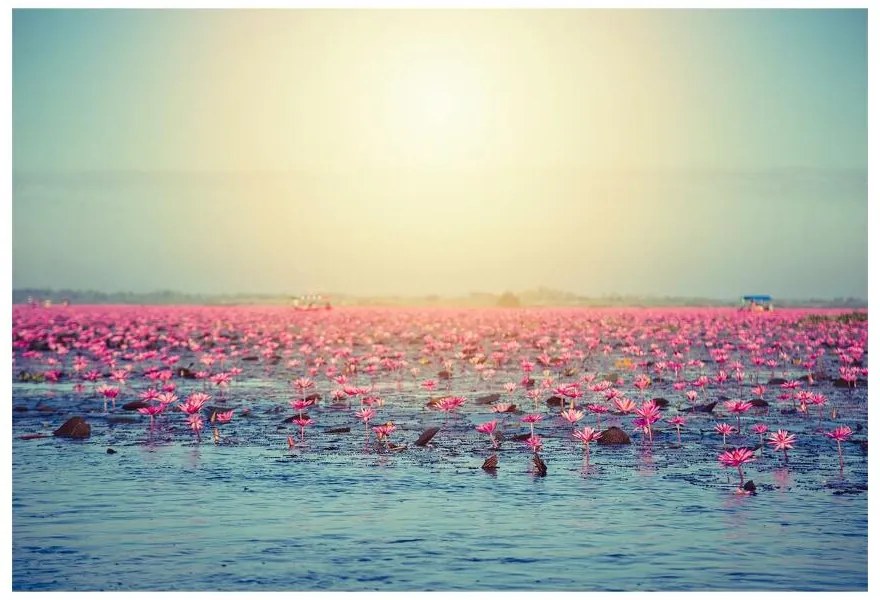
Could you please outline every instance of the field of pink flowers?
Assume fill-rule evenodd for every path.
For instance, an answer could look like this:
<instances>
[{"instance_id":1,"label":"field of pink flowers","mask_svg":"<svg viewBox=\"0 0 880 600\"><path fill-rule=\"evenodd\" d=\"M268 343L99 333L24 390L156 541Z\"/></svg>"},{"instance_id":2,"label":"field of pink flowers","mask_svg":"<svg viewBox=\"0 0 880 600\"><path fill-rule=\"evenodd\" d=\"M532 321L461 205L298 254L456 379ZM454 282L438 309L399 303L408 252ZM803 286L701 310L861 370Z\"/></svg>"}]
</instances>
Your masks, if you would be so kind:
<instances>
[{"instance_id":1,"label":"field of pink flowers","mask_svg":"<svg viewBox=\"0 0 880 600\"><path fill-rule=\"evenodd\" d=\"M15 589L863 589L867 585L866 546L867 447L867 314L824 310L781 310L763 314L724 309L529 309L503 310L339 309L309 312L273 307L16 306L13 311L13 572ZM159 520L172 518L165 504L189 486L202 485L201 511L231 510L254 528L249 542L259 547L280 509L233 499L225 484L268 494L294 494L318 505L375 495L371 471L404 477L392 491L429 532L439 539L459 531L452 514L422 507L430 492L459 503L460 515L480 513L473 498L493 498L495 510L527 508L508 523L494 522L495 534L553 510L563 521L534 531L521 547L498 558L500 579L480 579L486 565L473 565L427 580L460 549L421 546L410 573L366 560L362 577L350 578L332 565L335 557L313 558L301 574L274 574L269 578L188 577L138 549L144 579L115 578L103 552L94 551L95 568L86 576L72 565L83 557L82 539L97 547L107 522L141 522L144 509L132 510L134 480L160 466L188 474L156 475L161 485L146 507ZM614 575L616 545L638 547L640 535L660 534L660 519L639 531L626 530L609 551L601 545L569 554L563 537L600 516L612 531L647 503L646 489L658 491L675 533L657 544L657 556L679 555L681 576L664 580L643 566L625 578ZM707 522L732 501L758 523L780 523L779 499L795 502L786 514L803 518L803 528L791 527L791 549L768 560L766 545L786 546L786 533L778 531L750 555L759 578L683 568L699 560L685 538L711 545L738 527ZM517 579L525 561L542 560L530 547L558 550L558 564L585 556L609 559L608 572L569 565L578 575ZM352 532L364 527L360 510L349 505L328 513L294 512L309 540L332 534L341 522ZM44 518L53 511L71 511L96 527L56 544ZM200 560L215 565L221 548L237 542L230 532L211 530L212 551ZM585 514L573 507L584 494L618 506ZM838 538L809 530L813 518L845 523ZM99 500L102 488L124 499L94 513L81 495ZM822 572L829 556L851 566L837 580ZM339 562L356 556L359 537L338 543ZM270 463L302 474L291 492L287 474L262 471ZM235 563L250 566L255 556L242 554ZM701 505L709 514L680 514ZM186 538L188 520L175 531ZM494 542L471 540L470 549ZM832 514L834 502L851 502Z\"/></svg>"}]
</instances>

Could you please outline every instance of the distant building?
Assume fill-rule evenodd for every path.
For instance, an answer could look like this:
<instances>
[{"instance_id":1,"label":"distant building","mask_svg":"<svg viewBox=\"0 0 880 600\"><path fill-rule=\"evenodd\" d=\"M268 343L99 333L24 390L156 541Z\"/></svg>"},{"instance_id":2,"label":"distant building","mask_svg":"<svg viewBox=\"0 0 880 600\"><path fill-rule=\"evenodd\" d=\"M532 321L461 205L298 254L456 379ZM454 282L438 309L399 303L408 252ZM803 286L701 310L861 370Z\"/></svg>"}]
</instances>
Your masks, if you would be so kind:
<instances>
[{"instance_id":1,"label":"distant building","mask_svg":"<svg viewBox=\"0 0 880 600\"><path fill-rule=\"evenodd\" d=\"M745 295L742 297L740 310L746 310L756 312L769 311L773 311L772 297L768 295Z\"/></svg>"}]
</instances>

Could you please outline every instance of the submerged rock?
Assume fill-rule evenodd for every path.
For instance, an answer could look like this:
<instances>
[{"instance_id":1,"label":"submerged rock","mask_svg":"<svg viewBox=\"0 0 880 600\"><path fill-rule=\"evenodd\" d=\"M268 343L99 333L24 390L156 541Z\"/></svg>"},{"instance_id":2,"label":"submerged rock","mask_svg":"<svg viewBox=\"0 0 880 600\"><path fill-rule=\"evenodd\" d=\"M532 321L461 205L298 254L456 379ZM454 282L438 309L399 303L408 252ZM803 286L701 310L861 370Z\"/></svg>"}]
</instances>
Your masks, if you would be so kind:
<instances>
[{"instance_id":1,"label":"submerged rock","mask_svg":"<svg viewBox=\"0 0 880 600\"><path fill-rule=\"evenodd\" d=\"M192 370L186 367L179 367L176 371L177 376L182 378L189 379L196 379L196 374Z\"/></svg>"},{"instance_id":2,"label":"submerged rock","mask_svg":"<svg viewBox=\"0 0 880 600\"><path fill-rule=\"evenodd\" d=\"M533 456L532 461L536 475L541 477L545 477L547 473L547 468L546 464L536 452Z\"/></svg>"},{"instance_id":3,"label":"submerged rock","mask_svg":"<svg viewBox=\"0 0 880 600\"><path fill-rule=\"evenodd\" d=\"M351 429L350 427L336 427L334 428L329 428L325 430L326 433L331 434L335 434L350 433Z\"/></svg>"},{"instance_id":4,"label":"submerged rock","mask_svg":"<svg viewBox=\"0 0 880 600\"><path fill-rule=\"evenodd\" d=\"M422 447L428 444L433 437L440 431L440 427L430 427L423 432L419 437L415 443L416 446Z\"/></svg>"},{"instance_id":5,"label":"submerged rock","mask_svg":"<svg viewBox=\"0 0 880 600\"><path fill-rule=\"evenodd\" d=\"M697 405L685 409L684 412L700 412L711 413L714 409L718 402L712 402L707 404Z\"/></svg>"},{"instance_id":6,"label":"submerged rock","mask_svg":"<svg viewBox=\"0 0 880 600\"><path fill-rule=\"evenodd\" d=\"M493 455L485 460L481 468L487 471L493 471L497 469L498 459L497 455Z\"/></svg>"},{"instance_id":7,"label":"submerged rock","mask_svg":"<svg viewBox=\"0 0 880 600\"><path fill-rule=\"evenodd\" d=\"M602 432L600 437L598 438L597 443L603 445L622 445L631 444L630 437L622 429L612 426Z\"/></svg>"},{"instance_id":8,"label":"submerged rock","mask_svg":"<svg viewBox=\"0 0 880 600\"><path fill-rule=\"evenodd\" d=\"M121 409L128 411L135 411L141 408L145 408L149 406L149 403L141 401L133 401L123 405Z\"/></svg>"},{"instance_id":9,"label":"submerged rock","mask_svg":"<svg viewBox=\"0 0 880 600\"><path fill-rule=\"evenodd\" d=\"M785 379L776 377L777 378L772 378L768 381L768 385L781 385L787 381Z\"/></svg>"},{"instance_id":10,"label":"submerged rock","mask_svg":"<svg viewBox=\"0 0 880 600\"><path fill-rule=\"evenodd\" d=\"M443 380L448 380L452 377L450 372L446 370L443 370L438 372L438 379Z\"/></svg>"},{"instance_id":11,"label":"submerged rock","mask_svg":"<svg viewBox=\"0 0 880 600\"><path fill-rule=\"evenodd\" d=\"M762 399L753 399L749 401L753 407L758 408L762 408L769 407L769 403L766 401Z\"/></svg>"},{"instance_id":12,"label":"submerged rock","mask_svg":"<svg viewBox=\"0 0 880 600\"><path fill-rule=\"evenodd\" d=\"M474 400L474 403L478 405L490 405L499 402L501 397L500 393L494 393L484 396L480 397Z\"/></svg>"},{"instance_id":13,"label":"submerged rock","mask_svg":"<svg viewBox=\"0 0 880 600\"><path fill-rule=\"evenodd\" d=\"M661 397L662 398L653 398L652 400L657 407L662 408L668 407L669 403L670 402L666 399Z\"/></svg>"},{"instance_id":14,"label":"submerged rock","mask_svg":"<svg viewBox=\"0 0 880 600\"><path fill-rule=\"evenodd\" d=\"M107 448L106 453L112 455L112 454L116 454L118 452L114 449L112 448Z\"/></svg>"},{"instance_id":15,"label":"submerged rock","mask_svg":"<svg viewBox=\"0 0 880 600\"><path fill-rule=\"evenodd\" d=\"M44 434L27 434L19 436L19 439L23 440L27 440L38 439L48 437Z\"/></svg>"},{"instance_id":16,"label":"submerged rock","mask_svg":"<svg viewBox=\"0 0 880 600\"><path fill-rule=\"evenodd\" d=\"M81 439L90 437L90 425L81 417L72 417L61 426L53 432L53 436Z\"/></svg>"},{"instance_id":17,"label":"submerged rock","mask_svg":"<svg viewBox=\"0 0 880 600\"><path fill-rule=\"evenodd\" d=\"M559 407L564 406L566 402L563 398L556 396L552 396L546 400L546 405L553 407Z\"/></svg>"},{"instance_id":18,"label":"submerged rock","mask_svg":"<svg viewBox=\"0 0 880 600\"><path fill-rule=\"evenodd\" d=\"M744 490L751 493L752 495L756 495L757 493L757 488L753 480L749 480L744 484L743 489Z\"/></svg>"}]
</instances>

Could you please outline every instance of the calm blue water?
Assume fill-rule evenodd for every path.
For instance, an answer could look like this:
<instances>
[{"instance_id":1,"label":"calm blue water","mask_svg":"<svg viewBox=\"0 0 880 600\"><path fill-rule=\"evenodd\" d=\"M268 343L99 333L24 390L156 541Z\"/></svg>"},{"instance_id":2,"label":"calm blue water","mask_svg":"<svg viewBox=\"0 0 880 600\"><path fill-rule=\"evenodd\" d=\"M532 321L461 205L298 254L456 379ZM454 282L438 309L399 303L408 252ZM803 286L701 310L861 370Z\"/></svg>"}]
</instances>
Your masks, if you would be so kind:
<instances>
[{"instance_id":1,"label":"calm blue water","mask_svg":"<svg viewBox=\"0 0 880 600\"><path fill-rule=\"evenodd\" d=\"M285 437L294 427L274 424L286 417L266 412L274 403L259 399L268 389L258 384L237 389L229 405L249 404L257 416L227 425L220 445L212 444L209 433L198 446L178 420L149 436L147 422L108 424L100 413L86 415L93 425L91 440L13 439L13 587L17 590L489 590L864 590L867 586L867 456L856 444L846 444L846 471L841 478L832 443L800 444L787 468L772 451L745 469L760 489L757 497L734 496L735 473L718 468L719 439L708 431L714 418L693 418L684 432L684 448L675 448L673 431L661 433L651 448L635 437L631 447L593 447L591 470L584 472L581 452L568 437L569 428L552 419L541 424L549 473L545 479L529 474L529 456L521 442L506 441L499 453L500 467L494 477L478 468L489 454L485 438L471 434L473 424L485 419L485 407L471 406L435 438L435 446L386 455L363 451L363 433L345 410L322 409L306 450L287 451ZM402 428L393 436L398 443L412 443L425 425L443 421L415 404L383 408ZM15 384L15 404L74 403L63 391L48 396L44 386ZM14 434L52 430L65 417L30 412L15 415ZM352 424L352 434L323 434L324 427Z\"/></svg>"}]
</instances>

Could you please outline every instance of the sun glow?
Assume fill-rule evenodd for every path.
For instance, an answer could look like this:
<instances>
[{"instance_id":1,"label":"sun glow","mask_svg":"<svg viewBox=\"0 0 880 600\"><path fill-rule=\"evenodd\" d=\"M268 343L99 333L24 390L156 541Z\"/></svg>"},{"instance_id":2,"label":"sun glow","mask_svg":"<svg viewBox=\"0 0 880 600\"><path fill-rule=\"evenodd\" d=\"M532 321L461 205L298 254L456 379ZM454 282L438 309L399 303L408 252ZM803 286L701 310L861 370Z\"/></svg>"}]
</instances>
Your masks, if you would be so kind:
<instances>
[{"instance_id":1,"label":"sun glow","mask_svg":"<svg viewBox=\"0 0 880 600\"><path fill-rule=\"evenodd\" d=\"M485 127L488 115L485 84L488 74L480 76L477 65L463 63L447 57L416 57L397 69L397 76L388 82L383 104L385 129L395 145L411 159L441 163L456 158L464 158L479 150L485 138Z\"/></svg>"}]
</instances>

